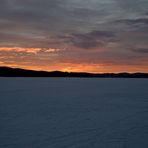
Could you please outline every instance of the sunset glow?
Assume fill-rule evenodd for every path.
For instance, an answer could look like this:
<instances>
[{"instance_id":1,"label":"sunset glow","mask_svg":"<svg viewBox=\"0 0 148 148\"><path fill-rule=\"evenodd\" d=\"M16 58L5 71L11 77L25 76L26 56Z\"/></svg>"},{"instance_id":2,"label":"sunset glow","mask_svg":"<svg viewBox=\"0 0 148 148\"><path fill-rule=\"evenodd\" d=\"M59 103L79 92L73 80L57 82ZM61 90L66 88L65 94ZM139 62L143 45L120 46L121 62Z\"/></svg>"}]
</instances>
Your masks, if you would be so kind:
<instances>
[{"instance_id":1,"label":"sunset glow","mask_svg":"<svg viewBox=\"0 0 148 148\"><path fill-rule=\"evenodd\" d=\"M78 1L68 0L70 1L48 0L30 0L12 0L11 2L8 0L2 0L0 4L0 66L7 66L14 67L37 70L56 71L54 70L73 72L91 72L95 73L114 72L148 72L148 15L147 9L148 5L147 1L137 1L136 5L132 5L128 0L122 1L115 1L111 0L107 2L98 0Z\"/></svg>"}]
</instances>

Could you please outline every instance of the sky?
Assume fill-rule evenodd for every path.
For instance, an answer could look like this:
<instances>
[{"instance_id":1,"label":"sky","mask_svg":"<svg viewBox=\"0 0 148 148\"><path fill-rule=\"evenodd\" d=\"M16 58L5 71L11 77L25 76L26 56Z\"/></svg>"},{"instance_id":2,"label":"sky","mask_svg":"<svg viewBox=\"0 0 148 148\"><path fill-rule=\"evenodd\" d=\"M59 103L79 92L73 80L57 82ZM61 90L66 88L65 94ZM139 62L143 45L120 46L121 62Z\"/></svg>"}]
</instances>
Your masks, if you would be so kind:
<instances>
[{"instance_id":1,"label":"sky","mask_svg":"<svg viewBox=\"0 0 148 148\"><path fill-rule=\"evenodd\" d=\"M0 66L8 66L28 69L54 71L57 70L63 71L88 72L98 73L109 72L148 72L148 0L0 0Z\"/></svg>"}]
</instances>

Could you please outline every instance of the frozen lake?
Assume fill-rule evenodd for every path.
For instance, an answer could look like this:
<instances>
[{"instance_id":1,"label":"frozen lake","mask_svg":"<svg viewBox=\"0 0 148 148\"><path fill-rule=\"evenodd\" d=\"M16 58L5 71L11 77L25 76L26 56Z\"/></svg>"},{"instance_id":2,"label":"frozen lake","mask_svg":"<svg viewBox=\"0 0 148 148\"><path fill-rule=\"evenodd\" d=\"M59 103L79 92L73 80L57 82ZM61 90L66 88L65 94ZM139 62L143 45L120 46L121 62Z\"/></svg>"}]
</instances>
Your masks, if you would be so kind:
<instances>
[{"instance_id":1,"label":"frozen lake","mask_svg":"<svg viewBox=\"0 0 148 148\"><path fill-rule=\"evenodd\" d=\"M97 79L85 78L0 78L0 148L148 148L148 79L111 79L95 78Z\"/></svg>"}]
</instances>

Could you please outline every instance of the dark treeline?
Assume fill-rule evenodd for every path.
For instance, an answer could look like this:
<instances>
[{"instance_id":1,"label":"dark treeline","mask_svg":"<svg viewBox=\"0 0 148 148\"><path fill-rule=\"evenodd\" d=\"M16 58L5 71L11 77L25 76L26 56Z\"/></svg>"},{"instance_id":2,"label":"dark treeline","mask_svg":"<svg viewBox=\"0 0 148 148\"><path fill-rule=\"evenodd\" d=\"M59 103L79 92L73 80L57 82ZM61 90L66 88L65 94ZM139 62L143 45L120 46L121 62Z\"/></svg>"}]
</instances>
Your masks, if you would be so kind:
<instances>
[{"instance_id":1,"label":"dark treeline","mask_svg":"<svg viewBox=\"0 0 148 148\"><path fill-rule=\"evenodd\" d=\"M17 68L4 67L0 67L0 77L85 77L90 78L88 77L93 78L148 78L148 73L97 73L99 74L80 72L68 72L54 71L50 72L44 71L40 71L28 70Z\"/></svg>"}]
</instances>

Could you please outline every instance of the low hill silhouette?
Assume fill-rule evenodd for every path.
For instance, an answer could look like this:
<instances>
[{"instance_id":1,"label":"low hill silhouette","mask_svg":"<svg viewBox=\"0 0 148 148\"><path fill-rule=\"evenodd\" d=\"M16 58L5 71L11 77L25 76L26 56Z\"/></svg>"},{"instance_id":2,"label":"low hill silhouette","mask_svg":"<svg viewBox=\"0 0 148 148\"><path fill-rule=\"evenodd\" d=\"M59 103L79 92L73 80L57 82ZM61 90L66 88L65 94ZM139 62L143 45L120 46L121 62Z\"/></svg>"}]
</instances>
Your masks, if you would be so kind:
<instances>
[{"instance_id":1,"label":"low hill silhouette","mask_svg":"<svg viewBox=\"0 0 148 148\"><path fill-rule=\"evenodd\" d=\"M127 72L123 73L99 73L95 74L93 73L77 72L68 72L54 71L50 72L44 71L40 71L30 70L18 68L4 67L0 67L0 77L78 77L95 78L148 78L148 73L125 73Z\"/></svg>"}]
</instances>

